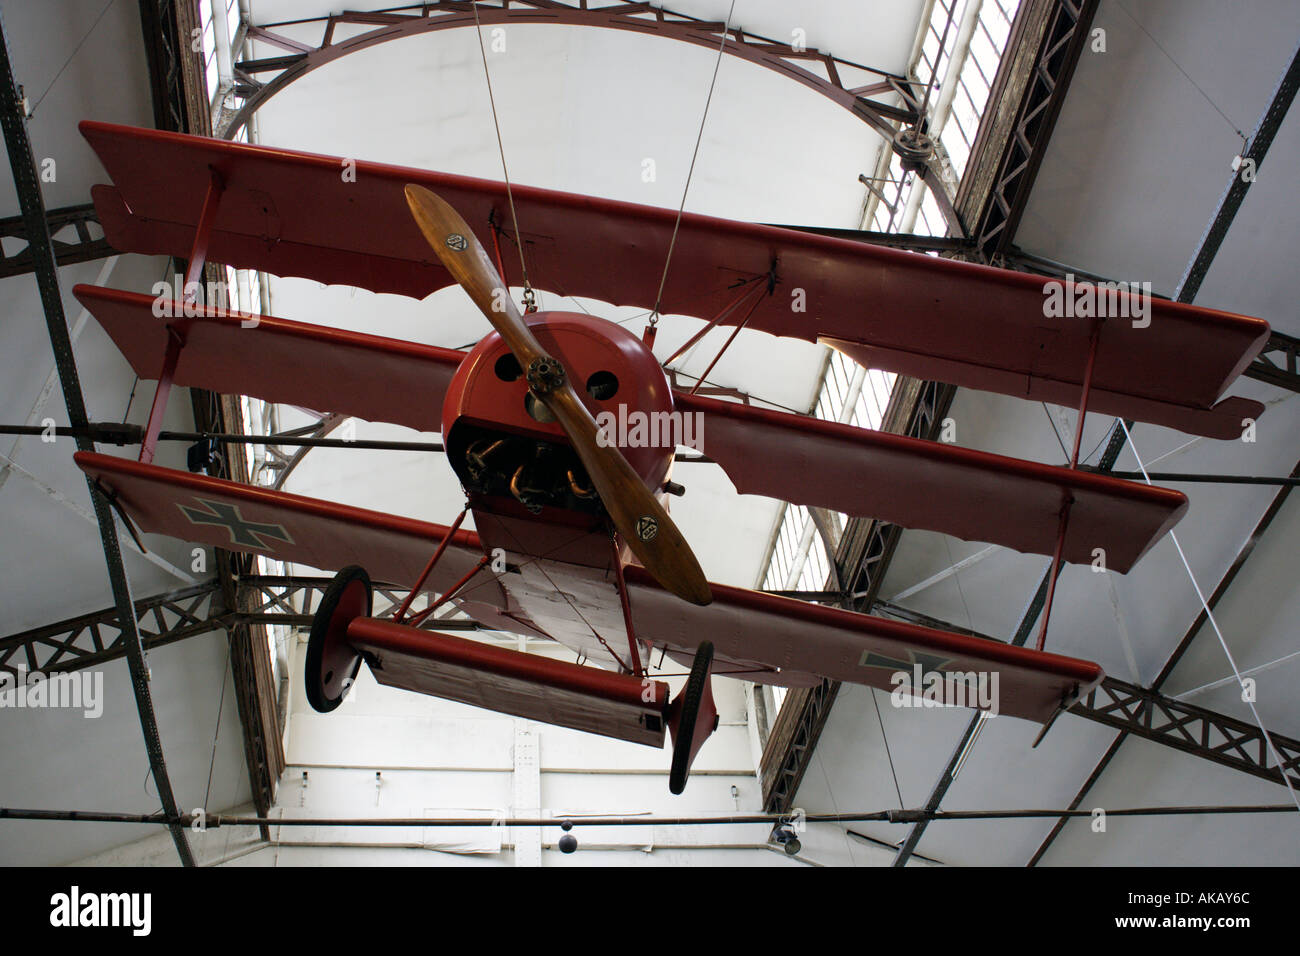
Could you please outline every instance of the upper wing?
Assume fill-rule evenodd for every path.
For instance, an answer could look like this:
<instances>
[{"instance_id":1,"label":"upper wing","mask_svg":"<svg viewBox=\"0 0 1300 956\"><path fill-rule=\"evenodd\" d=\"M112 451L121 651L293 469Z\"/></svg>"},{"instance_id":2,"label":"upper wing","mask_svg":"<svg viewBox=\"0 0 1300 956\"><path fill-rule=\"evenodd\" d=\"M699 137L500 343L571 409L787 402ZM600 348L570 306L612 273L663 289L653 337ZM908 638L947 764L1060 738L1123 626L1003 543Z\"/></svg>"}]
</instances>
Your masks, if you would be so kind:
<instances>
[{"instance_id":1,"label":"upper wing","mask_svg":"<svg viewBox=\"0 0 1300 956\"><path fill-rule=\"evenodd\" d=\"M1070 562L1092 562L1095 548L1103 548L1108 568L1125 573L1185 512L1189 503L1182 492L827 421L678 393L674 395L675 408L703 415L699 446L703 453L720 464L740 492L766 495L794 503L827 507L852 515L880 518L906 527L946 532L968 540L988 541L1030 553L1053 554L1063 502L1072 500L1063 557Z\"/></svg>"},{"instance_id":2,"label":"upper wing","mask_svg":"<svg viewBox=\"0 0 1300 956\"><path fill-rule=\"evenodd\" d=\"M836 680L895 690L894 675L902 671L912 678L914 666L948 675L982 674L996 712L1042 722L1095 686L1105 676L1099 665L1078 659L713 583L714 602L705 608L688 605L663 590L642 568L625 569L637 636L654 646L664 648L678 660L687 660L704 639L713 642L718 657L717 674L739 669L728 661L753 662Z\"/></svg>"},{"instance_id":3,"label":"upper wing","mask_svg":"<svg viewBox=\"0 0 1300 956\"><path fill-rule=\"evenodd\" d=\"M1047 318L1043 278L860 243L843 238L685 213L676 236L674 267L659 298L659 270L673 237L676 211L520 186L513 189L531 279L542 289L665 311L711 317L731 299L736 281L777 272L779 292L761 299L746 325L777 335L832 343L865 364L956 384L1071 405L1078 404L1088 353L1091 318ZM360 161L345 182L343 159L83 121L81 128L116 184L93 190L97 211L111 244L125 251L187 256L209 183L217 173L223 188L209 248L209 258L231 265L421 297L452 282L405 211L404 184L425 185L453 204L490 248L493 229L509 221L504 184ZM1220 438L1239 435L1242 417L1257 417L1263 405L1242 399L1218 399L1265 343L1270 329L1262 320L1155 299L1146 322L1115 318L1103 324L1096 358L1091 408ZM500 228L503 243L518 240Z\"/></svg>"},{"instance_id":4,"label":"upper wing","mask_svg":"<svg viewBox=\"0 0 1300 956\"><path fill-rule=\"evenodd\" d=\"M446 390L464 355L458 351L276 318L188 306L191 316L159 317L154 313L155 304L181 311L182 303L157 301L155 297L79 284L73 294L104 328L141 378L159 378L171 326L184 339L173 380L179 385L204 388L226 394L242 394L266 400L400 424L423 431L441 431L440 415Z\"/></svg>"},{"instance_id":5,"label":"upper wing","mask_svg":"<svg viewBox=\"0 0 1300 956\"><path fill-rule=\"evenodd\" d=\"M231 550L260 554L329 571L354 564L364 567L375 581L412 585L450 529L445 526L91 452L74 453L76 464L107 491L142 530ZM525 634L543 634L523 620L502 617L516 612L495 577L484 573L473 580L455 603L482 624ZM462 529L455 534L422 590L443 593L477 564L484 554L477 534Z\"/></svg>"}]
</instances>

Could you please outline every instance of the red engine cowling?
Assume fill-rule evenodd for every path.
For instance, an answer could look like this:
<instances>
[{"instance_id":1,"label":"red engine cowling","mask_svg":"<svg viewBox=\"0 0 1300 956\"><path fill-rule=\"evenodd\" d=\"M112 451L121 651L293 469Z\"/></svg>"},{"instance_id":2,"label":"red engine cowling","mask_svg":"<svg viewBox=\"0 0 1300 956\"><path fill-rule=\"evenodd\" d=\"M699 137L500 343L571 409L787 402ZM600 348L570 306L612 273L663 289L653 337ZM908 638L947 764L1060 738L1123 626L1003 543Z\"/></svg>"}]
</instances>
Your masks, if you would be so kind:
<instances>
[{"instance_id":1,"label":"red engine cowling","mask_svg":"<svg viewBox=\"0 0 1300 956\"><path fill-rule=\"evenodd\" d=\"M603 511L588 476L562 429L529 391L522 369L495 330L484 337L463 361L449 387L442 412L443 434L449 461L467 491L481 535L489 531L483 512L511 519L528 518L550 524L589 526ZM648 487L660 491L669 476L676 444L684 433L666 377L654 356L636 336L617 324L585 314L566 312L536 312L524 318L545 351L562 363L577 394Z\"/></svg>"}]
</instances>

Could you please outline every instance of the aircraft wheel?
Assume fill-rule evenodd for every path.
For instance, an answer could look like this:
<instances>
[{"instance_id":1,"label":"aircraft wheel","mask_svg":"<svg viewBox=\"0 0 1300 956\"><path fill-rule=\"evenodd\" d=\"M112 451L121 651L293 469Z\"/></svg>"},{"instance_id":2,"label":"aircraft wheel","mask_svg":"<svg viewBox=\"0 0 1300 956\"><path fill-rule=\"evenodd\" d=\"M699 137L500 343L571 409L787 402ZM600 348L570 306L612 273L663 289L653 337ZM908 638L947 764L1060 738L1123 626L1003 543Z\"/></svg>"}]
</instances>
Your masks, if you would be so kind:
<instances>
[{"instance_id":1,"label":"aircraft wheel","mask_svg":"<svg viewBox=\"0 0 1300 956\"><path fill-rule=\"evenodd\" d=\"M346 696L360 668L362 657L347 641L347 627L353 619L372 614L372 586L367 572L359 566L348 566L339 571L325 592L312 622L305 664L305 690L309 702L316 711L326 713L338 707Z\"/></svg>"},{"instance_id":2,"label":"aircraft wheel","mask_svg":"<svg viewBox=\"0 0 1300 956\"><path fill-rule=\"evenodd\" d=\"M714 649L711 642L705 641L699 645L683 692L680 719L674 739L673 756L670 770L669 787L672 794L679 795L684 791L690 767L697 721L704 698L709 686Z\"/></svg>"}]
</instances>

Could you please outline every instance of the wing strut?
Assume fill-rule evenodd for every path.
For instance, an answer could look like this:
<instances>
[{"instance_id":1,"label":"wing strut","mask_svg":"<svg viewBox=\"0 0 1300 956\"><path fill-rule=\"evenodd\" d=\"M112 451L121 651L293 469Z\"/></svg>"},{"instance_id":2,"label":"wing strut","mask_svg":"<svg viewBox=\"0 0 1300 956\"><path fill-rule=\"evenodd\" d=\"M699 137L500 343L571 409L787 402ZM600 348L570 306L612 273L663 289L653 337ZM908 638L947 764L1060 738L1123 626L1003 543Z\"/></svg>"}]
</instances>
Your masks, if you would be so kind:
<instances>
[{"instance_id":1,"label":"wing strut","mask_svg":"<svg viewBox=\"0 0 1300 956\"><path fill-rule=\"evenodd\" d=\"M1088 357L1083 380L1074 441L1070 464L1070 470L1077 470L1081 444L1103 317L1099 316L1093 319L1090 335ZM1070 511L1075 498L1067 493L1062 505L1058 534L1049 575L1049 587L1043 614L1043 619L1036 647L1040 652L1044 649L1064 543L1068 528Z\"/></svg>"},{"instance_id":2,"label":"wing strut","mask_svg":"<svg viewBox=\"0 0 1300 956\"><path fill-rule=\"evenodd\" d=\"M206 263L208 248L220 199L224 190L224 181L214 168L211 173L191 247L182 293L183 304L197 302L198 280ZM162 369L151 407L138 461L147 464L152 464L160 430L181 350L185 343L184 338L170 323L167 327L169 337ZM171 315L178 314L174 308ZM184 315L183 306L179 313Z\"/></svg>"},{"instance_id":3,"label":"wing strut","mask_svg":"<svg viewBox=\"0 0 1300 956\"><path fill-rule=\"evenodd\" d=\"M491 556L484 554L477 564L427 608L410 619L409 624L413 627L417 626L439 608L457 595L471 579L491 561Z\"/></svg>"},{"instance_id":4,"label":"wing strut","mask_svg":"<svg viewBox=\"0 0 1300 956\"><path fill-rule=\"evenodd\" d=\"M467 505L460 513L451 526L449 532L442 540L405 599L394 614L392 619L396 623L401 623L415 597L421 590L425 582L443 554L448 544L452 539L469 511Z\"/></svg>"}]
</instances>

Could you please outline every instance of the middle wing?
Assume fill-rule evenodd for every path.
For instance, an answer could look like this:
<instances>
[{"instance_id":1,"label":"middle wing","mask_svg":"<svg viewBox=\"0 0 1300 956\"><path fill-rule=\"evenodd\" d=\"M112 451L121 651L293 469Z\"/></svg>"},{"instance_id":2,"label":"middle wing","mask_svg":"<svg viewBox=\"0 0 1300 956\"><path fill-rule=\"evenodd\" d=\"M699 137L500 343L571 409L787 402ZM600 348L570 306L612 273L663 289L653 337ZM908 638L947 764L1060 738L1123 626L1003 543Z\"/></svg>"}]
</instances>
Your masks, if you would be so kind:
<instances>
[{"instance_id":1,"label":"middle wing","mask_svg":"<svg viewBox=\"0 0 1300 956\"><path fill-rule=\"evenodd\" d=\"M1090 562L1100 547L1110 568L1125 573L1185 513L1188 499L1181 492L817 419L677 393L673 403L682 413L702 415L699 449L721 465L740 492L765 495L797 504L829 507L853 516L881 518L906 527L931 530L1044 555L1053 554L1063 503L1072 502L1063 557L1069 562ZM437 431L444 394L464 355L457 351L275 318L197 308L192 317L170 321L185 339L174 377L177 383ZM166 324L153 314L155 298L79 284L73 292L102 325L142 378L157 378L166 346Z\"/></svg>"},{"instance_id":2,"label":"middle wing","mask_svg":"<svg viewBox=\"0 0 1300 956\"><path fill-rule=\"evenodd\" d=\"M678 393L673 397L677 409L702 415L698 446L703 454L720 464L741 493L759 494L798 504L827 507L850 515L875 517L910 528L944 532L968 540L992 542L1024 552L1051 555L1055 548L1063 502L1072 501L1062 557L1072 563L1094 561L1094 549L1103 548L1108 569L1126 573L1182 516L1189 506L1185 495L1175 490L827 421Z\"/></svg>"},{"instance_id":3,"label":"middle wing","mask_svg":"<svg viewBox=\"0 0 1300 956\"><path fill-rule=\"evenodd\" d=\"M156 299L151 296L87 285L76 285L73 294L108 333L138 375L146 380L160 377L170 324L184 338L174 377L175 384L310 408L320 412L340 412L369 420L401 424L420 431L441 431L441 411L446 390L464 355L458 351L367 334L230 311L224 313L205 306L188 306L188 314L164 319L154 314L155 305L173 312L187 308L182 303Z\"/></svg>"}]
</instances>

